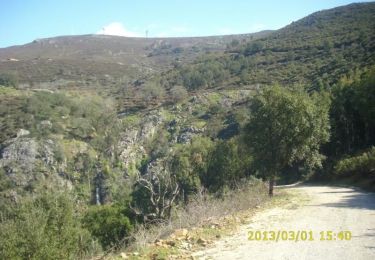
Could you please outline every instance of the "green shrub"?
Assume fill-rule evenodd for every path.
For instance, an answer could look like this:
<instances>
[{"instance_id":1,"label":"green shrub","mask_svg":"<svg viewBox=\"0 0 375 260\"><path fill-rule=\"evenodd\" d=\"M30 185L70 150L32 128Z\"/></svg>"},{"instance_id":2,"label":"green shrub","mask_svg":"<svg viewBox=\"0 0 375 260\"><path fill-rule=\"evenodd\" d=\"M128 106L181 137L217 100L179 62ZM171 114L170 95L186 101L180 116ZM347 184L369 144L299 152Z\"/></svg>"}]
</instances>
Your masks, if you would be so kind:
<instances>
[{"instance_id":1,"label":"green shrub","mask_svg":"<svg viewBox=\"0 0 375 260\"><path fill-rule=\"evenodd\" d=\"M24 199L20 204L15 207L0 219L0 259L64 259L81 258L90 251L92 241L88 231L80 227L79 221L77 221L77 213L74 208L74 204L72 198L68 195L61 193L46 193L31 199Z\"/></svg>"},{"instance_id":2,"label":"green shrub","mask_svg":"<svg viewBox=\"0 0 375 260\"><path fill-rule=\"evenodd\" d=\"M339 175L355 175L353 174L365 176L368 175L368 176L372 175L370 174L375 175L375 147L372 147L368 152L364 152L360 155L351 157L341 160L336 164L335 169L335 173Z\"/></svg>"},{"instance_id":3,"label":"green shrub","mask_svg":"<svg viewBox=\"0 0 375 260\"><path fill-rule=\"evenodd\" d=\"M181 193L184 194L186 200L190 195L195 194L201 186L201 180L200 176L204 175L206 173L208 164L210 157L209 157L213 148L214 144L210 138L204 137L193 137L191 144L187 144L180 147L175 153L172 159L171 164L171 169L173 173L176 177L181 189Z\"/></svg>"},{"instance_id":4,"label":"green shrub","mask_svg":"<svg viewBox=\"0 0 375 260\"><path fill-rule=\"evenodd\" d=\"M88 229L94 237L96 237L104 248L108 248L119 243L128 235L132 228L131 224L128 217L124 213L124 209L117 205L103 205L101 206L92 206L89 210L85 216L83 220L84 227Z\"/></svg>"},{"instance_id":5,"label":"green shrub","mask_svg":"<svg viewBox=\"0 0 375 260\"><path fill-rule=\"evenodd\" d=\"M210 191L215 192L220 190L225 187L234 188L243 178L247 177L248 173L248 169L251 162L251 158L241 145L237 141L232 139L227 141L219 141L210 156L210 160L208 162L208 166L207 170L205 174L201 175L201 180L205 187L209 188Z\"/></svg>"},{"instance_id":6,"label":"green shrub","mask_svg":"<svg viewBox=\"0 0 375 260\"><path fill-rule=\"evenodd\" d=\"M18 85L18 80L16 76L15 75L5 74L1 74L0 77L0 86L11 87L17 87Z\"/></svg>"}]
</instances>

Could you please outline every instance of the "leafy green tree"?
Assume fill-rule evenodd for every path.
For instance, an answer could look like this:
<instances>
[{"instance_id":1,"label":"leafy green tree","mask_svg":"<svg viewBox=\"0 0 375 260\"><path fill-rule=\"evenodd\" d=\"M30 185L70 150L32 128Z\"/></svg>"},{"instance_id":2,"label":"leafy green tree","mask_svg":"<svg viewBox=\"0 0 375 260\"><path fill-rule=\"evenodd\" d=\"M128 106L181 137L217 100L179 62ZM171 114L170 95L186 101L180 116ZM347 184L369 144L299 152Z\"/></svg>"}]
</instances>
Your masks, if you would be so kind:
<instances>
[{"instance_id":1,"label":"leafy green tree","mask_svg":"<svg viewBox=\"0 0 375 260\"><path fill-rule=\"evenodd\" d=\"M245 47L244 54L247 56L252 55L262 50L263 49L263 45L262 42L258 41L254 42L252 42L246 45L248 46Z\"/></svg>"},{"instance_id":2,"label":"leafy green tree","mask_svg":"<svg viewBox=\"0 0 375 260\"><path fill-rule=\"evenodd\" d=\"M360 149L364 149L370 147L375 144L375 105L374 101L375 95L375 68L362 75L352 75L352 77L343 79L338 84L333 87L331 96L332 102L330 110L330 118L332 126L332 139L328 147L328 154L336 157L343 154L354 153Z\"/></svg>"},{"instance_id":3,"label":"leafy green tree","mask_svg":"<svg viewBox=\"0 0 375 260\"><path fill-rule=\"evenodd\" d=\"M190 151L184 151L182 150L172 158L172 171L176 174L177 180L181 187L181 194L184 200L187 201L188 197L192 194L198 191L200 184L200 180L199 175L194 172L194 163L191 157Z\"/></svg>"},{"instance_id":4,"label":"leafy green tree","mask_svg":"<svg viewBox=\"0 0 375 260\"><path fill-rule=\"evenodd\" d=\"M251 106L251 114L250 121L246 127L246 139L249 146L253 151L254 161L258 169L264 172L269 180L269 195L273 196L273 188L275 179L283 168L296 162L303 161L306 166L312 168L320 165L323 157L319 152L320 145L328 141L329 137L328 100L322 96L318 97L316 96L310 97L304 92L300 90L291 90L277 86L274 86L263 90L260 94L255 97Z\"/></svg>"},{"instance_id":5,"label":"leafy green tree","mask_svg":"<svg viewBox=\"0 0 375 260\"><path fill-rule=\"evenodd\" d=\"M226 141L220 141L216 146L212 153L211 153L206 174L202 176L202 181L205 186L209 188L210 191L214 192L219 190L224 187L234 188L237 183L242 179L247 176L247 170L250 164L251 158L248 154L244 153L243 148L239 142L234 139Z\"/></svg>"},{"instance_id":6,"label":"leafy green tree","mask_svg":"<svg viewBox=\"0 0 375 260\"><path fill-rule=\"evenodd\" d=\"M210 157L214 144L209 138L205 137L194 137L191 144L184 145L176 151L171 161L171 169L172 173L177 177L177 181L181 188L181 194L184 200L187 201L189 196L197 192L201 186L201 181L206 174L209 163Z\"/></svg>"}]
</instances>

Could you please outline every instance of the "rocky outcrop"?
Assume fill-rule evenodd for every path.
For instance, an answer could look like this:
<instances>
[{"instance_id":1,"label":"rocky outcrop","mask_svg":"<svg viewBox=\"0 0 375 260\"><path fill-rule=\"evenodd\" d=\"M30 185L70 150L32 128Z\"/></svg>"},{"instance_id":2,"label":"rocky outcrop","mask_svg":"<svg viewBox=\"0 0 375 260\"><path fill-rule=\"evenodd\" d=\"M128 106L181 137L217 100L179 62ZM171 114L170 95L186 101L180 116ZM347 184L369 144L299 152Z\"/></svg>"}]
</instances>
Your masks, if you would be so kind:
<instances>
[{"instance_id":1,"label":"rocky outcrop","mask_svg":"<svg viewBox=\"0 0 375 260\"><path fill-rule=\"evenodd\" d=\"M153 137L157 130L157 127L161 125L162 124L164 120L160 112L156 112L158 113L148 115L144 118L143 123L141 126L141 130L139 134L139 139L141 140L145 140Z\"/></svg>"},{"instance_id":2,"label":"rocky outcrop","mask_svg":"<svg viewBox=\"0 0 375 260\"><path fill-rule=\"evenodd\" d=\"M143 158L146 154L144 147L145 142L150 139L153 138L158 129L164 121L164 119L159 110L145 116L138 125L132 127L123 132L122 136L118 145L118 149L120 152L120 158L126 168L130 167L130 166Z\"/></svg>"},{"instance_id":3,"label":"rocky outcrop","mask_svg":"<svg viewBox=\"0 0 375 260\"><path fill-rule=\"evenodd\" d=\"M17 137L9 140L2 145L6 146L0 151L0 167L4 169L6 175L12 182L16 186L21 187L25 187L35 182L51 177L51 185L65 186L71 188L71 183L59 175L57 171L56 172L57 165L55 153L55 148L56 144L51 139L43 140L36 140L35 138L27 137L30 133L26 130L20 130L17 135Z\"/></svg>"},{"instance_id":4,"label":"rocky outcrop","mask_svg":"<svg viewBox=\"0 0 375 260\"><path fill-rule=\"evenodd\" d=\"M136 129L129 129L129 130L122 133L122 136L120 141L118 144L118 149L120 152L119 156L125 167L128 168L130 167L132 163L134 163L146 153L145 150L139 141L138 135L139 131Z\"/></svg>"},{"instance_id":5,"label":"rocky outcrop","mask_svg":"<svg viewBox=\"0 0 375 260\"><path fill-rule=\"evenodd\" d=\"M148 163L146 170L147 171L143 174L145 175L154 176L154 175L158 175L162 173L166 172L166 158L158 158Z\"/></svg>"},{"instance_id":6,"label":"rocky outcrop","mask_svg":"<svg viewBox=\"0 0 375 260\"><path fill-rule=\"evenodd\" d=\"M193 126L189 126L191 127L184 128L180 133L180 134L177 139L178 143L187 143L191 141L193 137L194 136L198 134L202 134L204 131L204 129L200 129Z\"/></svg>"},{"instance_id":7,"label":"rocky outcrop","mask_svg":"<svg viewBox=\"0 0 375 260\"><path fill-rule=\"evenodd\" d=\"M14 171L16 168L27 173L32 172L35 166L36 161L39 156L38 147L38 143L32 138L27 138L22 136L12 139L7 142L7 145L1 152L0 166L8 169L8 171Z\"/></svg>"}]
</instances>

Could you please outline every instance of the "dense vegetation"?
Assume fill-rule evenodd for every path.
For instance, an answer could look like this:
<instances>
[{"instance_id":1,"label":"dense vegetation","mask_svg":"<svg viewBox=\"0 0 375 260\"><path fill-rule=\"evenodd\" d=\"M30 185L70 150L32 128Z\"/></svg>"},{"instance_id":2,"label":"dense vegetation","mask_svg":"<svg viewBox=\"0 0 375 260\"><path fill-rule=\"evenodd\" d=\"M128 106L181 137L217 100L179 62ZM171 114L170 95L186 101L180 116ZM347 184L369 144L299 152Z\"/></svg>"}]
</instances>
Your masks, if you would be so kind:
<instances>
[{"instance_id":1,"label":"dense vegetation","mask_svg":"<svg viewBox=\"0 0 375 260\"><path fill-rule=\"evenodd\" d=\"M176 217L176 210L187 211L194 205L196 194L207 194L209 199L224 200L226 194L235 194L239 188L243 190L254 188L258 193L259 180L284 183L312 177L321 180L346 180L370 189L375 187L374 165L375 115L374 21L375 5L370 3L352 5L313 14L261 39L234 40L228 45L225 53L207 53L190 63L182 64L176 63L172 70L124 86L112 99L88 90L21 90L16 79L4 73L0 77L0 248L0 259L67 259L89 257L103 250L115 249L133 242L132 232L144 224L148 226ZM151 56L165 55L169 49L164 47L159 52L154 50ZM133 100L124 108L124 100Z\"/></svg>"},{"instance_id":2,"label":"dense vegetation","mask_svg":"<svg viewBox=\"0 0 375 260\"><path fill-rule=\"evenodd\" d=\"M324 148L325 153L328 157L326 161L325 170L325 174L322 174L321 178L330 178L336 180L344 177L350 179L351 183L359 183L364 187L373 190L375 186L374 165L374 156L373 149L375 142L375 120L375 107L374 103L375 93L375 70L373 68L363 73L356 73L348 77L344 77L339 83L332 87L331 94L332 104L330 110L330 119L332 131L331 140Z\"/></svg>"},{"instance_id":3,"label":"dense vegetation","mask_svg":"<svg viewBox=\"0 0 375 260\"><path fill-rule=\"evenodd\" d=\"M369 65L374 64L375 36L374 30L375 24L373 17L375 6L371 3L366 4L356 4L315 13L263 38L243 43L233 42L234 44L228 46L227 53L223 55L209 55L197 60L192 65L183 65L170 73L166 76L169 85L183 85L190 90L201 88L215 88L228 84L234 87L245 85L254 85L258 84L267 85L278 83L284 85L298 83L308 83L312 89L320 89L337 82L342 75Z\"/></svg>"},{"instance_id":4,"label":"dense vegetation","mask_svg":"<svg viewBox=\"0 0 375 260\"><path fill-rule=\"evenodd\" d=\"M26 198L12 208L2 209L1 215L0 236L0 255L2 259L70 259L76 257L82 258L86 253L95 251L96 243L91 241L89 232L83 228L80 222L81 216L79 208L74 205L74 198L70 195L64 194L63 192L47 193L42 191L34 197Z\"/></svg>"},{"instance_id":5,"label":"dense vegetation","mask_svg":"<svg viewBox=\"0 0 375 260\"><path fill-rule=\"evenodd\" d=\"M322 156L319 152L320 145L328 141L329 137L328 103L323 96L314 95L310 97L302 90L294 92L284 88L276 87L271 87L264 90L262 94L254 98L251 108L251 117L246 129L246 133L249 147L253 148L254 159L259 169L268 176L269 182L269 194L273 196L273 187L275 179L283 168L299 162L301 166L309 170L321 166Z\"/></svg>"}]
</instances>

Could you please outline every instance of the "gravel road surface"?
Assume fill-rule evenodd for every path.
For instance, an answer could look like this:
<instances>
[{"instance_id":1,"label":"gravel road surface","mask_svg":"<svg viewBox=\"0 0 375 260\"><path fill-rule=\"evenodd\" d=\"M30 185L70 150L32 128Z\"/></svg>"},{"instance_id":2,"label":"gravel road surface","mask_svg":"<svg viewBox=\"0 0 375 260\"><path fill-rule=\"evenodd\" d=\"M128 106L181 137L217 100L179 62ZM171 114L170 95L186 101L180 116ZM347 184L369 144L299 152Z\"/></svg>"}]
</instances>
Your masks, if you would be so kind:
<instances>
[{"instance_id":1,"label":"gravel road surface","mask_svg":"<svg viewBox=\"0 0 375 260\"><path fill-rule=\"evenodd\" d=\"M375 194L365 192L350 188L323 186L295 186L287 189L296 191L309 199L302 203L297 200L294 204L292 200L288 206L269 209L259 212L251 219L250 223L242 226L237 234L218 241L211 247L193 254L196 259L223 259L227 260L236 259L336 259L342 260L347 259L375 259ZM282 241L280 237L278 242L272 241L248 241L249 231L263 231L312 231L314 241ZM320 231L332 231L337 234L341 231L350 231L352 235L351 240L340 240L337 236L331 241L320 241Z\"/></svg>"}]
</instances>

